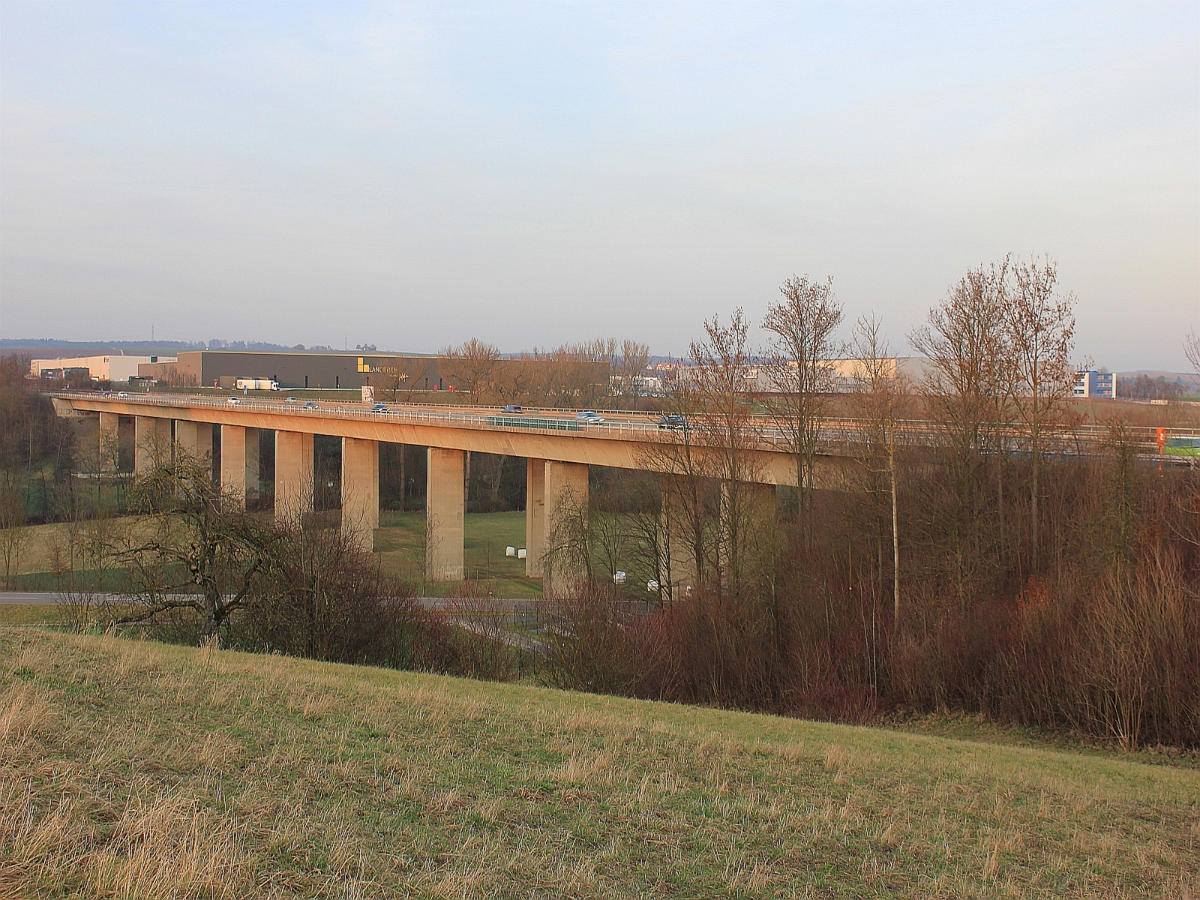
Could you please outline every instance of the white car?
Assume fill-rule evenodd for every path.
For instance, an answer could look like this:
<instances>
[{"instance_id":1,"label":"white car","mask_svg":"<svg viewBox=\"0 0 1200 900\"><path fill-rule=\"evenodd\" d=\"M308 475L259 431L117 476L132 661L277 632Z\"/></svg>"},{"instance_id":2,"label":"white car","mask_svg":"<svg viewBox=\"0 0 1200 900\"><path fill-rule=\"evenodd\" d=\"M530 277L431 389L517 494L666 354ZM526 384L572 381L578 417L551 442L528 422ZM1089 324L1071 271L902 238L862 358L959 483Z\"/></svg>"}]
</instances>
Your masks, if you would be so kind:
<instances>
[{"instance_id":1,"label":"white car","mask_svg":"<svg viewBox=\"0 0 1200 900\"><path fill-rule=\"evenodd\" d=\"M232 396L227 399L227 403L232 404L238 404L242 401L237 396Z\"/></svg>"},{"instance_id":2,"label":"white car","mask_svg":"<svg viewBox=\"0 0 1200 900\"><path fill-rule=\"evenodd\" d=\"M600 424L604 422L604 418L595 411L591 410L585 410L578 413L576 417L576 421L582 424Z\"/></svg>"}]
</instances>

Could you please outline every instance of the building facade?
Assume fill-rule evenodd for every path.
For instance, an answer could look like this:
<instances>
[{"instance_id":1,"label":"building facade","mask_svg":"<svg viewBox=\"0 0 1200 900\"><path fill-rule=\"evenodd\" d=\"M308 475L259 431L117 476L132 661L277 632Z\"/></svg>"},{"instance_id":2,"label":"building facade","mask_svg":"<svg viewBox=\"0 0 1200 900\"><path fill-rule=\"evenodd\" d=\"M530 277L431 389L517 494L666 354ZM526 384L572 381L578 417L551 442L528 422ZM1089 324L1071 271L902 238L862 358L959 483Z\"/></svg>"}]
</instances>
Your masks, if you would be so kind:
<instances>
[{"instance_id":1,"label":"building facade","mask_svg":"<svg viewBox=\"0 0 1200 900\"><path fill-rule=\"evenodd\" d=\"M277 351L246 351L200 350L180 352L176 362L143 365L138 374L172 385L232 388L238 378L261 378L276 381L281 388L358 389L365 385L391 381L413 389L445 389L438 356L344 353L320 353Z\"/></svg>"},{"instance_id":2,"label":"building facade","mask_svg":"<svg viewBox=\"0 0 1200 900\"><path fill-rule=\"evenodd\" d=\"M30 365L30 375L36 377L50 377L61 378L70 370L77 372L85 369L93 380L125 383L139 375L140 366L148 364L168 364L174 362L173 358L145 356L104 355L78 358L32 359Z\"/></svg>"},{"instance_id":3,"label":"building facade","mask_svg":"<svg viewBox=\"0 0 1200 900\"><path fill-rule=\"evenodd\" d=\"M1091 370L1077 372L1073 387L1073 395L1078 398L1099 398L1116 399L1117 379L1116 373Z\"/></svg>"}]
</instances>

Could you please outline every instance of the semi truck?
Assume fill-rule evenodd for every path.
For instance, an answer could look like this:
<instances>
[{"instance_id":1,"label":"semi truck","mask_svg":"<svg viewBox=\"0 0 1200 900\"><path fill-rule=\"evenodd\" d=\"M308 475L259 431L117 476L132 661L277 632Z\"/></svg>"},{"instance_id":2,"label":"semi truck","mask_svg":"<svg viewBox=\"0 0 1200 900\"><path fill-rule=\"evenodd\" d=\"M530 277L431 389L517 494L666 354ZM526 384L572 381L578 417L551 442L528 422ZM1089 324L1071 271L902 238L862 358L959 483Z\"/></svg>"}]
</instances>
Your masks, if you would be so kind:
<instances>
[{"instance_id":1,"label":"semi truck","mask_svg":"<svg viewBox=\"0 0 1200 900\"><path fill-rule=\"evenodd\" d=\"M241 390L270 390L275 391L279 390L279 385L277 381L265 378L238 378L235 383L236 389Z\"/></svg>"}]
</instances>

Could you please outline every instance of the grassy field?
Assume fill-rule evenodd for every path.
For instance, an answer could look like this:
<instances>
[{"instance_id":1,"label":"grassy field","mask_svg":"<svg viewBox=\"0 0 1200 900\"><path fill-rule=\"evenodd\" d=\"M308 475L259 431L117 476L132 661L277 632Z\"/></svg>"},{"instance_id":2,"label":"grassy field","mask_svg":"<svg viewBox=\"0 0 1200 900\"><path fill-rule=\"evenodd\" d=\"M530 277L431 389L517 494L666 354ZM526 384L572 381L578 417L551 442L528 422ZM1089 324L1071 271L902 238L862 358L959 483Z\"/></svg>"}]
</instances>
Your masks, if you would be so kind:
<instances>
[{"instance_id":1,"label":"grassy field","mask_svg":"<svg viewBox=\"0 0 1200 900\"><path fill-rule=\"evenodd\" d=\"M468 514L464 516L464 564L467 576L496 597L525 598L541 596L541 580L525 577L525 560L505 556L506 546L525 547L525 515L523 511L494 513ZM424 512L380 512L380 526L375 535L375 548L382 561L384 571L401 576L414 583L422 596L445 596L456 592L461 585L424 581L426 517Z\"/></svg>"},{"instance_id":2,"label":"grassy field","mask_svg":"<svg viewBox=\"0 0 1200 900\"><path fill-rule=\"evenodd\" d=\"M523 547L525 543L525 521L523 511L466 515L464 521L464 563L469 577L478 581L483 589L498 597L527 598L541 596L541 580L524 576L524 560L505 557L505 546ZM424 581L425 547L425 512L383 512L374 542L385 572L402 577L414 584L422 596L440 596L454 593L461 585ZM60 523L26 527L19 564L10 585L13 590L51 591L55 589L54 569L67 566L70 525ZM145 525L137 516L105 520L104 525L112 534L123 527L145 532ZM97 527L89 522L84 529Z\"/></svg>"},{"instance_id":3,"label":"grassy field","mask_svg":"<svg viewBox=\"0 0 1200 900\"><path fill-rule=\"evenodd\" d=\"M247 895L432 896L981 896L1184 896L1200 891L1200 773L1193 769L560 692L123 640L9 628L0 641L0 896L242 896Z\"/></svg>"}]
</instances>

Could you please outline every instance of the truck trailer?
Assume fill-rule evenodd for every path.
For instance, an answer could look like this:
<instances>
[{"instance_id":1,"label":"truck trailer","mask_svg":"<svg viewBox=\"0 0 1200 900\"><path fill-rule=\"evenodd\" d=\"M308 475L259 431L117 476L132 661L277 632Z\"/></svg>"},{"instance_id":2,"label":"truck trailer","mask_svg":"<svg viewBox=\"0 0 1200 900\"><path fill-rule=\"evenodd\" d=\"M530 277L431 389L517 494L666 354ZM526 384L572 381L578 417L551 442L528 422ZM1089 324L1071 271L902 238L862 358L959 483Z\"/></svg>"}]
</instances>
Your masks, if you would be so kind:
<instances>
[{"instance_id":1,"label":"truck trailer","mask_svg":"<svg viewBox=\"0 0 1200 900\"><path fill-rule=\"evenodd\" d=\"M270 390L275 391L279 390L279 385L277 381L265 378L238 378L235 383L236 390Z\"/></svg>"}]
</instances>

